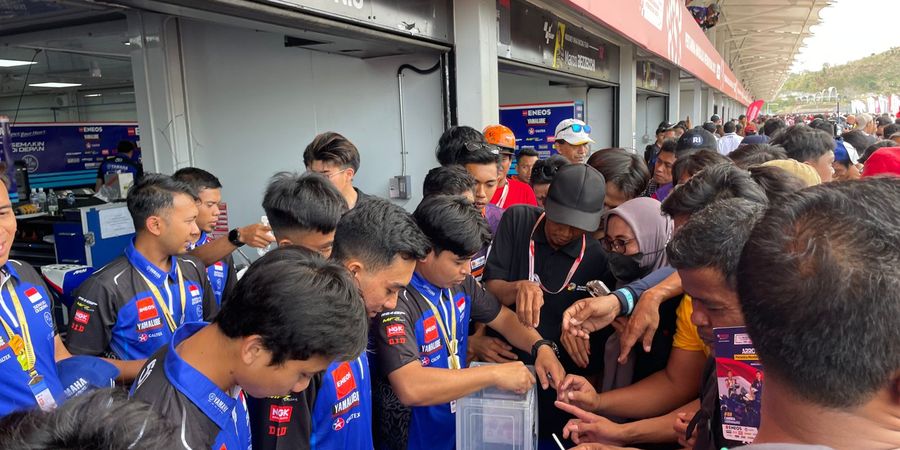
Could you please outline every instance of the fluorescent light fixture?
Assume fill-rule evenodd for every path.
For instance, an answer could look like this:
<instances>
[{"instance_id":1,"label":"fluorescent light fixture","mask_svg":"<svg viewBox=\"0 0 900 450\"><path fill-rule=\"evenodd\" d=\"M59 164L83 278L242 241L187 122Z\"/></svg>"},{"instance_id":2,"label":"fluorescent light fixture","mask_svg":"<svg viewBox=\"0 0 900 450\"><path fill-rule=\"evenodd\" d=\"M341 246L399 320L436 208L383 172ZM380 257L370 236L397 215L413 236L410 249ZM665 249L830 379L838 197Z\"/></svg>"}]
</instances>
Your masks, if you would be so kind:
<instances>
[{"instance_id":1,"label":"fluorescent light fixture","mask_svg":"<svg viewBox=\"0 0 900 450\"><path fill-rule=\"evenodd\" d=\"M44 83L29 84L29 86L34 87L54 88L58 88L77 87L82 85L79 83L52 82L46 82Z\"/></svg>"},{"instance_id":2,"label":"fluorescent light fixture","mask_svg":"<svg viewBox=\"0 0 900 450\"><path fill-rule=\"evenodd\" d=\"M27 61L16 60L0 59L0 67L14 67L30 65L37 64L37 62Z\"/></svg>"},{"instance_id":3,"label":"fluorescent light fixture","mask_svg":"<svg viewBox=\"0 0 900 450\"><path fill-rule=\"evenodd\" d=\"M100 97L104 94L100 93L94 93L90 94L85 94L84 97Z\"/></svg>"}]
</instances>

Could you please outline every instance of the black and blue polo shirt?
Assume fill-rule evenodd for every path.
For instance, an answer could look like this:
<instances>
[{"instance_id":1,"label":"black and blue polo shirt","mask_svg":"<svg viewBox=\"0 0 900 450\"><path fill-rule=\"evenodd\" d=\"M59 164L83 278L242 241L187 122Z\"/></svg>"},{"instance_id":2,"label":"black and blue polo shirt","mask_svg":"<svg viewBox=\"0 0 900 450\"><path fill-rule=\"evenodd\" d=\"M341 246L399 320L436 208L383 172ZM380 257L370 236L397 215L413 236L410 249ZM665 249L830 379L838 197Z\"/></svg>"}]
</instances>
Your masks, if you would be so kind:
<instances>
[{"instance_id":1,"label":"black and blue polo shirt","mask_svg":"<svg viewBox=\"0 0 900 450\"><path fill-rule=\"evenodd\" d=\"M198 259L187 255L171 256L171 270L164 271L150 262L136 250L132 241L126 249L125 254L97 271L76 290L74 303L69 315L69 328L65 341L70 353L103 356L125 360L135 360L147 358L164 345L171 341L175 328L185 323L210 319L217 310L216 300L207 276L206 269ZM179 284L179 270L183 281Z\"/></svg>"}]
</instances>

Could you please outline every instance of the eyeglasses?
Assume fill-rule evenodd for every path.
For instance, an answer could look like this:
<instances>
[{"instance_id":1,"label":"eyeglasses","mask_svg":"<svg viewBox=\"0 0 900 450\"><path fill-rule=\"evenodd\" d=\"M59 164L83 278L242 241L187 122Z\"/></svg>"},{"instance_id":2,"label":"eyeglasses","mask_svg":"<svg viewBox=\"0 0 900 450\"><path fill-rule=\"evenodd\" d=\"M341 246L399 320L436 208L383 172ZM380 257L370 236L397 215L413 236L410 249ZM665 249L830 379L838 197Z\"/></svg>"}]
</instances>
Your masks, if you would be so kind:
<instances>
[{"instance_id":1,"label":"eyeglasses","mask_svg":"<svg viewBox=\"0 0 900 450\"><path fill-rule=\"evenodd\" d=\"M627 244L635 240L634 238L630 239L610 239L608 236L601 239L600 242L604 250L608 252L623 253L625 252Z\"/></svg>"},{"instance_id":2,"label":"eyeglasses","mask_svg":"<svg viewBox=\"0 0 900 450\"><path fill-rule=\"evenodd\" d=\"M465 147L469 152L473 152L481 150L485 150L495 154L499 154L499 150L497 146L490 144L479 142L466 142Z\"/></svg>"},{"instance_id":3,"label":"eyeglasses","mask_svg":"<svg viewBox=\"0 0 900 450\"><path fill-rule=\"evenodd\" d=\"M590 133L592 128L588 125L584 125L576 123L574 123L560 130L560 132L571 128L575 133L579 133L583 131L586 133Z\"/></svg>"}]
</instances>

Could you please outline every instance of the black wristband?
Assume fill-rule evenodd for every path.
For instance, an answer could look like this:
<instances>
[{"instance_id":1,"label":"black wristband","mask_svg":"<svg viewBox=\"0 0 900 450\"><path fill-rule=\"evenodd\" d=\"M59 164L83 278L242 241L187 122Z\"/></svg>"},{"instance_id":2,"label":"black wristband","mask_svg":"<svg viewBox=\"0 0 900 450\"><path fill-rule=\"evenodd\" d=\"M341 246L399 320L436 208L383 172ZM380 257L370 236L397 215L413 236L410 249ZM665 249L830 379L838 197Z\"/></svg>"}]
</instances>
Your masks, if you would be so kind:
<instances>
[{"instance_id":1,"label":"black wristband","mask_svg":"<svg viewBox=\"0 0 900 450\"><path fill-rule=\"evenodd\" d=\"M531 352L532 358L536 360L539 348L546 345L550 347L554 352L559 359L559 355L558 346L552 341L544 339L536 341L533 345Z\"/></svg>"},{"instance_id":2,"label":"black wristband","mask_svg":"<svg viewBox=\"0 0 900 450\"><path fill-rule=\"evenodd\" d=\"M238 228L233 228L228 234L228 239L231 244L237 247L241 247L245 244L239 240L240 234Z\"/></svg>"}]
</instances>

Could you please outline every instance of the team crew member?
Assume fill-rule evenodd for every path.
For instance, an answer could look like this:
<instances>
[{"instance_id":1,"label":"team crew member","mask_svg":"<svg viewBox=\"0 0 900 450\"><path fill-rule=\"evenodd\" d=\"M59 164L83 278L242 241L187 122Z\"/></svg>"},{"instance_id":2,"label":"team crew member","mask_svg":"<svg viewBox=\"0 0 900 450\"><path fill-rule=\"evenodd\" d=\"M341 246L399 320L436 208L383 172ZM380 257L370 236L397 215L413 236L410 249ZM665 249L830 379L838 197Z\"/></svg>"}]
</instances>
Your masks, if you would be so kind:
<instances>
[{"instance_id":1,"label":"team crew member","mask_svg":"<svg viewBox=\"0 0 900 450\"><path fill-rule=\"evenodd\" d=\"M539 154L534 149L525 147L519 150L517 157L516 174L515 178L522 182L530 185L530 180L532 169L539 158Z\"/></svg>"},{"instance_id":2,"label":"team crew member","mask_svg":"<svg viewBox=\"0 0 900 450\"><path fill-rule=\"evenodd\" d=\"M516 145L516 137L508 127L501 125L490 125L484 129L483 133L486 141L499 149L501 166L501 171L498 181L498 187L491 199L490 203L504 209L516 204L522 204L537 205L534 194L529 185L520 181L514 177L508 179L508 174L512 159L515 153Z\"/></svg>"},{"instance_id":3,"label":"team crew member","mask_svg":"<svg viewBox=\"0 0 900 450\"><path fill-rule=\"evenodd\" d=\"M218 206L221 200L221 184L217 178L205 170L191 167L178 170L172 178L190 186L198 196L198 212L196 223L200 232L198 238L189 247L192 251L199 247L213 242L209 235L217 224L220 211ZM236 278L236 273L232 256L230 252L221 259L206 265L207 276L212 290L215 296L217 306L220 306L224 293L232 288ZM236 248L235 244L230 247Z\"/></svg>"},{"instance_id":4,"label":"team crew member","mask_svg":"<svg viewBox=\"0 0 900 450\"><path fill-rule=\"evenodd\" d=\"M516 206L506 211L494 240L484 277L486 288L504 304L515 308L521 322L536 329L546 339L559 342L561 335L561 324L564 311L577 300L590 296L585 287L589 281L600 280L610 287L614 286L614 279L608 268L608 262L599 242L591 237L590 233L599 228L604 206L605 181L602 175L589 165L565 165L558 170L551 185L545 203L545 210L523 205ZM608 328L592 334L590 340L591 358L587 368L579 368L566 352L561 355L562 363L567 372L593 376L603 372L604 346L613 329ZM562 429L568 417L553 407L554 395L540 391L538 396L541 413L541 439L550 439L550 433ZM529 354L519 354L519 360L530 362ZM617 304L622 312L628 309Z\"/></svg>"},{"instance_id":5,"label":"team crew member","mask_svg":"<svg viewBox=\"0 0 900 450\"><path fill-rule=\"evenodd\" d=\"M303 160L307 171L319 173L331 181L344 197L350 209L371 197L353 186L353 178L358 172L360 164L360 157L359 152L355 145L342 135L334 132L326 132L317 135L306 148L303 154Z\"/></svg>"},{"instance_id":6,"label":"team crew member","mask_svg":"<svg viewBox=\"0 0 900 450\"><path fill-rule=\"evenodd\" d=\"M304 394L260 400L248 398L255 449L372 449L372 399L368 358L365 352L361 352L354 361L332 363L325 372L314 377ZM417 260L425 257L429 244L408 213L400 207L380 199L372 199L347 213L342 217L338 226L333 257L348 269L358 284L369 317L373 317L382 310L395 308L399 291L409 283Z\"/></svg>"},{"instance_id":7,"label":"team crew member","mask_svg":"<svg viewBox=\"0 0 900 450\"><path fill-rule=\"evenodd\" d=\"M163 347L148 360L132 390L132 397L150 404L171 423L179 427L184 448L252 449L251 434L244 394L262 397L298 393L307 388L310 379L333 361L352 358L364 349L366 344L366 317L356 287L345 269L299 247L274 249L252 265L223 303L223 307L210 324L188 323L177 330L171 343Z\"/></svg>"},{"instance_id":8,"label":"team crew member","mask_svg":"<svg viewBox=\"0 0 900 450\"><path fill-rule=\"evenodd\" d=\"M192 257L184 255L199 230L196 224L198 212L196 195L191 187L164 175L153 174L146 176L129 191L127 205L137 231L134 241L128 245L124 255L112 261L85 281L75 292L76 299L69 316L70 327L66 337L66 346L74 354L100 355L123 360L143 360L171 341L175 329L183 323L209 319L216 311L216 302L202 263ZM127 381L136 375L139 365L133 364L122 370L122 378Z\"/></svg>"},{"instance_id":9,"label":"team crew member","mask_svg":"<svg viewBox=\"0 0 900 450\"><path fill-rule=\"evenodd\" d=\"M314 173L298 174L284 172L274 175L266 190L263 202L263 207L268 217L279 246L299 246L318 253L324 257L330 257L338 223L342 216L347 211L346 202L338 190L323 176ZM280 448L308 448L311 435L310 411L315 399L315 393L322 385L321 373L311 381L312 388L308 393L312 397L291 395L259 398L247 396L255 448L273 449Z\"/></svg>"},{"instance_id":10,"label":"team crew member","mask_svg":"<svg viewBox=\"0 0 900 450\"><path fill-rule=\"evenodd\" d=\"M462 165L475 180L475 206L486 220L491 234L495 231L505 210L489 202L494 197L501 175L501 160L497 147L484 141L482 135L475 130L470 130L482 140L472 140L464 142L460 151L459 145L448 145L438 148L438 161L452 160L452 164ZM490 246L490 239L471 260L471 268L473 277L479 282L483 273Z\"/></svg>"},{"instance_id":11,"label":"team crew member","mask_svg":"<svg viewBox=\"0 0 900 450\"><path fill-rule=\"evenodd\" d=\"M271 226L275 238L279 246L297 245L319 253L326 258L331 255L336 227L340 218L347 210L347 205L343 196L324 176L311 173L301 175L285 172L274 175L265 192L262 205Z\"/></svg>"},{"instance_id":12,"label":"team crew member","mask_svg":"<svg viewBox=\"0 0 900 450\"><path fill-rule=\"evenodd\" d=\"M17 225L4 178L0 188L0 287L0 322L3 328L0 337L0 416L5 416L15 411L35 408L52 409L64 400L63 389L57 371L56 360L68 354L56 332L52 317L49 291L41 278L31 266L26 263L9 259L10 248L16 235Z\"/></svg>"},{"instance_id":13,"label":"team crew member","mask_svg":"<svg viewBox=\"0 0 900 450\"><path fill-rule=\"evenodd\" d=\"M232 252L238 248L247 245L258 248L264 248L274 240L270 227L260 224L255 224L232 229L226 239L211 239L210 234L217 223L220 212L221 192L222 186L218 178L206 171L198 168L188 167L176 171L172 178L190 185L196 191L199 198L197 224L201 234L193 244L189 254L200 259L207 268L211 284L215 292L217 303L221 303L226 285L232 285L234 281L234 269Z\"/></svg>"},{"instance_id":14,"label":"team crew member","mask_svg":"<svg viewBox=\"0 0 900 450\"><path fill-rule=\"evenodd\" d=\"M419 226L432 243L427 258L417 262L411 283L401 292L396 308L382 312L375 321L378 376L375 383L389 383L390 389L403 404L411 407L411 416L406 427L406 433L381 433L382 437L393 441L385 444L393 448L402 447L405 434L408 449L453 449L455 445L455 401L473 392L492 386L522 394L534 384L534 377L521 362L466 369L467 338L470 320L484 323L504 336L517 347L536 354L535 370L543 388L553 387L565 375L555 352L555 344L542 339L537 332L520 324L512 311L503 307L470 276L469 260L488 237L486 224L469 202L461 197L432 196L424 200L413 214ZM389 418L393 412L383 412Z\"/></svg>"},{"instance_id":15,"label":"team crew member","mask_svg":"<svg viewBox=\"0 0 900 450\"><path fill-rule=\"evenodd\" d=\"M594 143L590 136L591 127L580 120L576 119L567 119L560 122L557 126L555 132L555 147L558 153L574 164L585 164L590 152L589 144Z\"/></svg>"},{"instance_id":16,"label":"team crew member","mask_svg":"<svg viewBox=\"0 0 900 450\"><path fill-rule=\"evenodd\" d=\"M463 196L474 203L475 199L475 180L462 166L454 165L448 166L441 166L431 169L426 175L423 184L423 197L434 195L455 195Z\"/></svg>"},{"instance_id":17,"label":"team crew member","mask_svg":"<svg viewBox=\"0 0 900 450\"><path fill-rule=\"evenodd\" d=\"M105 182L105 176L110 174L129 173L134 174L134 182L137 183L144 173L142 164L134 158L135 147L134 143L127 141L120 141L117 146L117 154L107 157L100 165L98 169L95 191L99 192Z\"/></svg>"}]
</instances>

